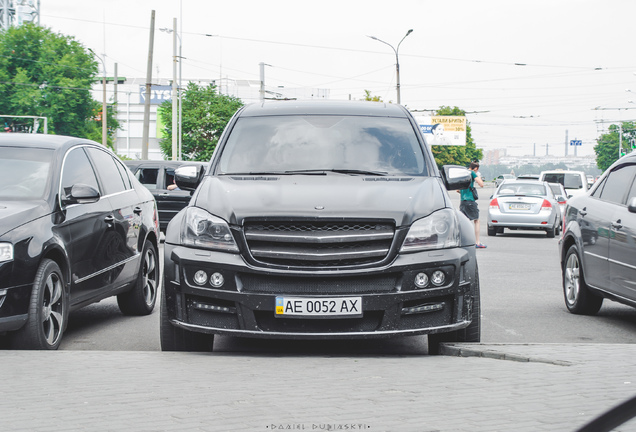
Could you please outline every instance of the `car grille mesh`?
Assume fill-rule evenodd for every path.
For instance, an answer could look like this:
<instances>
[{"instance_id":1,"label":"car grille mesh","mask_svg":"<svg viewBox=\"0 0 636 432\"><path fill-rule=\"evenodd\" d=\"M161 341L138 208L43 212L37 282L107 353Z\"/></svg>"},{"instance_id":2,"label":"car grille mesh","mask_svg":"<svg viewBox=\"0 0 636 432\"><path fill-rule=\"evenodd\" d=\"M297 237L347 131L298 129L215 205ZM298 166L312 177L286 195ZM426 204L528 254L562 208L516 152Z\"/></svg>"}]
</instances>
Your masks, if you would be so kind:
<instances>
[{"instance_id":1,"label":"car grille mesh","mask_svg":"<svg viewBox=\"0 0 636 432\"><path fill-rule=\"evenodd\" d=\"M310 221L286 221L264 222L252 221L246 223L244 228L245 238L252 257L262 263L286 266L309 267L329 267L359 265L379 262L385 259L389 253L395 232L393 225L385 222L351 221L322 222Z\"/></svg>"}]
</instances>

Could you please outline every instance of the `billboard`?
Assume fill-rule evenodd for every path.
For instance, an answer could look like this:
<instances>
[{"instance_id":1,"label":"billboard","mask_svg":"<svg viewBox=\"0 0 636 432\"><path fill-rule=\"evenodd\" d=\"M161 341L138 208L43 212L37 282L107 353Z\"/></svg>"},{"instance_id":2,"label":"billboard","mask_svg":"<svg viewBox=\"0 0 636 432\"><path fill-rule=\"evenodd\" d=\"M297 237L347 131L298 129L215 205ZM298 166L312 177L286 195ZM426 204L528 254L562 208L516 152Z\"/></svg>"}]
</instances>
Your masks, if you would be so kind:
<instances>
[{"instance_id":1,"label":"billboard","mask_svg":"<svg viewBox=\"0 0 636 432\"><path fill-rule=\"evenodd\" d=\"M167 100L171 100L172 96L172 86L160 85L151 85L151 98L150 103L155 105L159 105ZM139 87L140 99L140 103L145 103L146 89L145 85Z\"/></svg>"},{"instance_id":2,"label":"billboard","mask_svg":"<svg viewBox=\"0 0 636 432\"><path fill-rule=\"evenodd\" d=\"M466 146L466 117L462 116L414 116L429 145L451 145Z\"/></svg>"}]
</instances>

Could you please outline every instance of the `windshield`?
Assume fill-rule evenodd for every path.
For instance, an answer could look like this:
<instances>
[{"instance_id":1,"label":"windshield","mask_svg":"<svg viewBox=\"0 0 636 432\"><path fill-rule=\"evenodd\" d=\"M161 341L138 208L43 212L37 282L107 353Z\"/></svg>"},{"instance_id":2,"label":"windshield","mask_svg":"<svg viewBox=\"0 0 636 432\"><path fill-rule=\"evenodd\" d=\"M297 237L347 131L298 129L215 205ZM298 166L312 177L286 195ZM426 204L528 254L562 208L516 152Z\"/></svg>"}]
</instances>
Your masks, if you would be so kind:
<instances>
[{"instance_id":1,"label":"windshield","mask_svg":"<svg viewBox=\"0 0 636 432\"><path fill-rule=\"evenodd\" d=\"M407 119L351 116L270 116L240 118L232 131L221 156L219 170L221 174L273 173L277 174L310 173L320 171L333 171L349 174L402 175L427 175L424 155L413 128Z\"/></svg>"},{"instance_id":2,"label":"windshield","mask_svg":"<svg viewBox=\"0 0 636 432\"><path fill-rule=\"evenodd\" d=\"M0 171L3 175L3 180L0 186L0 199L39 199L43 197L47 186L53 150L41 149L9 147L0 147Z\"/></svg>"}]
</instances>

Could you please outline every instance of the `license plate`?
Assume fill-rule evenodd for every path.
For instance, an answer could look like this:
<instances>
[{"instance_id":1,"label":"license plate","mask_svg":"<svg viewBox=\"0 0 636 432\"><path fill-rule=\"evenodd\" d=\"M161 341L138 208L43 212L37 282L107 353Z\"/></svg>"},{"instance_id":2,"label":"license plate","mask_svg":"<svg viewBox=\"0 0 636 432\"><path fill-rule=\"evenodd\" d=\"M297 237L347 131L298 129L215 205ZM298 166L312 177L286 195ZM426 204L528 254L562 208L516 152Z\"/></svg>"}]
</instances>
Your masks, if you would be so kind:
<instances>
[{"instance_id":1,"label":"license plate","mask_svg":"<svg viewBox=\"0 0 636 432\"><path fill-rule=\"evenodd\" d=\"M512 210L529 210L531 206L529 205L531 204L519 204L513 203L509 205L509 209Z\"/></svg>"},{"instance_id":2,"label":"license plate","mask_svg":"<svg viewBox=\"0 0 636 432\"><path fill-rule=\"evenodd\" d=\"M276 297L275 317L337 317L341 316L352 317L362 317L362 302L361 297L345 297L323 298L287 297Z\"/></svg>"}]
</instances>

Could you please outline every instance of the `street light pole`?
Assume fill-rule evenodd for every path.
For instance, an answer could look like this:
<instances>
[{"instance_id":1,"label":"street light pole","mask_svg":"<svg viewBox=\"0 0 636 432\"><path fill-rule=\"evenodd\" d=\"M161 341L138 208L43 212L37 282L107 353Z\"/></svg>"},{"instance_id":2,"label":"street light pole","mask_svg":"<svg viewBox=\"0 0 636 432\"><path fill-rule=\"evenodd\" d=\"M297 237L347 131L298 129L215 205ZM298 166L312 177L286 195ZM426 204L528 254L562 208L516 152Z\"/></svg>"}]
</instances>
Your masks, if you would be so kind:
<instances>
[{"instance_id":1,"label":"street light pole","mask_svg":"<svg viewBox=\"0 0 636 432\"><path fill-rule=\"evenodd\" d=\"M398 44L396 49L390 44L374 36L367 36L370 38L385 44L392 48L395 54L396 58L396 76L397 104L401 104L400 80L399 63L398 51L401 44L404 39L414 31L410 28Z\"/></svg>"},{"instance_id":2,"label":"street light pole","mask_svg":"<svg viewBox=\"0 0 636 432\"><path fill-rule=\"evenodd\" d=\"M181 140L182 126L181 95L182 91L181 86L181 53L182 45L181 38L177 32L177 19L173 18L173 29L164 28L160 28L160 32L173 33L173 69L172 92L172 160L181 160ZM179 73L177 79L177 61L179 61ZM177 57L177 38L179 43L179 52Z\"/></svg>"},{"instance_id":3,"label":"street light pole","mask_svg":"<svg viewBox=\"0 0 636 432\"><path fill-rule=\"evenodd\" d=\"M102 64L103 70L103 94L102 119L102 142L103 146L107 147L107 107L106 84L106 70L105 61L99 56L91 49L89 47L89 50L93 55L99 59Z\"/></svg>"}]
</instances>

